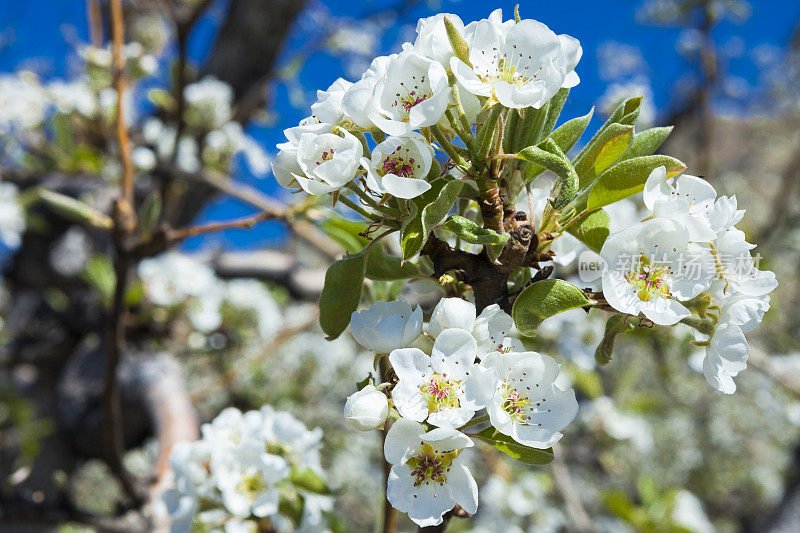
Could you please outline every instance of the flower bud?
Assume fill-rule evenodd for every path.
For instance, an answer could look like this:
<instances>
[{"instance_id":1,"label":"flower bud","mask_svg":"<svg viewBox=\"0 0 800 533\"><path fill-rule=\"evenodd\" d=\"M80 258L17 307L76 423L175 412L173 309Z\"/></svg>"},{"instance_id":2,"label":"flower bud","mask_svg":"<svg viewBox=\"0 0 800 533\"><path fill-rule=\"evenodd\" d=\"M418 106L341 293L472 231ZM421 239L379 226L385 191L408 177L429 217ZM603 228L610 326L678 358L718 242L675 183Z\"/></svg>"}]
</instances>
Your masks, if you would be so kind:
<instances>
[{"instance_id":1,"label":"flower bud","mask_svg":"<svg viewBox=\"0 0 800 533\"><path fill-rule=\"evenodd\" d=\"M362 431L368 431L382 426L389 414L388 400L385 394L377 390L376 386L368 385L347 398L344 408L344 416L348 423L355 429Z\"/></svg>"}]
</instances>

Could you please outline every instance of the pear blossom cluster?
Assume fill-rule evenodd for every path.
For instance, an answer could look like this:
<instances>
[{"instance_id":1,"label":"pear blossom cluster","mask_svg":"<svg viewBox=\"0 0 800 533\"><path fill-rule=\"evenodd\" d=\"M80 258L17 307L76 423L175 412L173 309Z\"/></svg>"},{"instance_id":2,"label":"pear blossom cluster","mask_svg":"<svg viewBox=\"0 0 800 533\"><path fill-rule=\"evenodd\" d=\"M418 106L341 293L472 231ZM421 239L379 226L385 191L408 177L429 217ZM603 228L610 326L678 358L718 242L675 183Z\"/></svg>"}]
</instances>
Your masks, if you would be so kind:
<instances>
[{"instance_id":1,"label":"pear blossom cluster","mask_svg":"<svg viewBox=\"0 0 800 533\"><path fill-rule=\"evenodd\" d=\"M778 285L773 272L759 269L751 250L756 246L747 242L744 232L735 227L743 218L745 211L738 209L736 197L718 196L713 186L702 178L684 174L669 179L664 166L652 171L644 187L643 200L651 216L608 237L601 251L606 267L602 277L603 297L615 310L634 316L642 314L656 324L673 325L682 321L691 325L692 315L708 321L706 327L697 329L698 344L705 346L706 356L703 366L704 375L711 386L727 395L737 390L732 378L746 368L748 347L745 335L758 327L769 307L770 294Z\"/></svg>"},{"instance_id":2,"label":"pear blossom cluster","mask_svg":"<svg viewBox=\"0 0 800 533\"><path fill-rule=\"evenodd\" d=\"M213 421L202 426L200 440L175 444L170 459L175 485L163 493L162 499L163 509L171 517L171 532L179 533L197 530L219 530L228 533L259 531L259 524L269 523L274 531L320 531L326 528L326 513L331 510L333 502L327 490L319 455L322 433L319 429L311 430L289 413L275 410L268 404L260 409L243 413L235 408L226 408ZM287 509L298 509L295 513L287 514Z\"/></svg>"},{"instance_id":3,"label":"pear blossom cluster","mask_svg":"<svg viewBox=\"0 0 800 533\"><path fill-rule=\"evenodd\" d=\"M545 450L562 438L562 432L576 416L578 407L574 391L556 386L560 366L552 357L527 350L516 334L512 317L494 304L477 314L475 304L458 298L443 298L433 310L429 322L425 325L420 307L414 309L405 301L377 302L370 308L354 313L351 320L351 331L357 342L387 359L397 379L396 383L368 384L347 399L344 417L356 429L364 431L382 427L388 418L395 419L388 431L384 446L385 458L392 466L387 489L388 501L421 527L441 524L443 515L457 504L469 513L475 513L478 503L477 484L461 459L460 452L475 445L466 428L486 421L498 432L525 446Z\"/></svg>"},{"instance_id":4,"label":"pear blossom cluster","mask_svg":"<svg viewBox=\"0 0 800 533\"><path fill-rule=\"evenodd\" d=\"M286 188L299 188L310 194L334 193L360 177L368 191L404 199L415 198L430 189L428 176L432 168L434 149L424 131L432 126L451 132L454 126L447 115L448 109L458 105L468 123L474 124L478 113L487 103L499 103L510 108L541 108L561 89L575 86L579 81L575 68L583 52L578 41L567 35L557 35L542 23L532 20L502 20L502 11L498 8L488 18L466 24L455 14L440 14L419 20L415 42L404 43L400 53L375 58L359 80L352 82L339 78L326 90L317 92L317 101L311 107L312 114L295 127L285 130L287 142L281 144L272 168L277 181ZM469 46L469 63L455 56L445 25L445 17ZM371 147L364 133L369 133L376 145Z\"/></svg>"},{"instance_id":5,"label":"pear blossom cluster","mask_svg":"<svg viewBox=\"0 0 800 533\"><path fill-rule=\"evenodd\" d=\"M227 281L220 280L209 266L195 257L170 250L156 257L145 259L139 263L138 273L143 283L146 296L152 304L166 308L185 306L188 319L195 330L205 334L212 333L222 325L224 305L251 312L255 318L258 332L262 339L268 340L281 328L283 321L281 311L275 299L264 284L254 279L235 279Z\"/></svg>"}]
</instances>

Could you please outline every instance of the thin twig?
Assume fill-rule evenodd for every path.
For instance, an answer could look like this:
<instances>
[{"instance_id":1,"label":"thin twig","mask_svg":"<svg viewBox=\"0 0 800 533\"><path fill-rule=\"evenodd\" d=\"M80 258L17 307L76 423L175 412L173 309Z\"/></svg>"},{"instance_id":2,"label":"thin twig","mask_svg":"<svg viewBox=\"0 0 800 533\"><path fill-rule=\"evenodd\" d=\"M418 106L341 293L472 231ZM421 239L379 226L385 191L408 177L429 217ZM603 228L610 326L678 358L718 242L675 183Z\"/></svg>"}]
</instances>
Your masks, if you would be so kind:
<instances>
[{"instance_id":1,"label":"thin twig","mask_svg":"<svg viewBox=\"0 0 800 533\"><path fill-rule=\"evenodd\" d=\"M800 398L800 380L790 375L775 368L770 358L759 349L751 346L749 350L748 359L749 363L796 397Z\"/></svg>"},{"instance_id":2,"label":"thin twig","mask_svg":"<svg viewBox=\"0 0 800 533\"><path fill-rule=\"evenodd\" d=\"M228 221L220 222L215 222L172 230L168 232L167 239L169 243L175 243L191 237L207 233L239 228L244 229L252 228L259 222L271 219L281 218L282 215L272 211L265 210L255 215L250 216Z\"/></svg>"},{"instance_id":3,"label":"thin twig","mask_svg":"<svg viewBox=\"0 0 800 533\"><path fill-rule=\"evenodd\" d=\"M579 497L576 493L569 470L562 458L563 448L557 444L553 446L555 458L551 464L553 479L555 484L565 503L567 509L577 530L586 533L595 531L590 518L583 507Z\"/></svg>"},{"instance_id":4,"label":"thin twig","mask_svg":"<svg viewBox=\"0 0 800 533\"><path fill-rule=\"evenodd\" d=\"M114 83L117 96L116 108L117 118L117 135L120 152L120 159L122 167L122 187L123 197L129 206L133 206L134 192L133 183L134 169L131 157L131 150L130 141L123 113L124 103L124 95L126 86L125 69L126 63L122 51L124 40L124 26L122 4L121 0L111 0L113 37Z\"/></svg>"},{"instance_id":5,"label":"thin twig","mask_svg":"<svg viewBox=\"0 0 800 533\"><path fill-rule=\"evenodd\" d=\"M281 216L292 231L301 238L319 250L330 259L337 259L342 252L341 247L322 233L312 224L305 220L290 220L286 217L289 207L265 195L258 190L245 184L235 182L223 175L211 172L204 172L196 176L221 191L245 203L263 210L273 210Z\"/></svg>"}]
</instances>

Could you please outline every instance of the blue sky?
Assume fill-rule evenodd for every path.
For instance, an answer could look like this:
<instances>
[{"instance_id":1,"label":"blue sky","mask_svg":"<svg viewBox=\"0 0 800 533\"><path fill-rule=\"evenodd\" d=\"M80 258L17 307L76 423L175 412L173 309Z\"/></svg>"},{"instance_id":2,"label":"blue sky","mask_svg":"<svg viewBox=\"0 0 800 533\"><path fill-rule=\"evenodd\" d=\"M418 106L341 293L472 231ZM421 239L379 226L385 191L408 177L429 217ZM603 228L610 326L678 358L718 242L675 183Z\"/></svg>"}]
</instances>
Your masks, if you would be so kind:
<instances>
[{"instance_id":1,"label":"blue sky","mask_svg":"<svg viewBox=\"0 0 800 533\"><path fill-rule=\"evenodd\" d=\"M604 43L611 41L636 46L641 52L653 89L652 99L660 110L669 105L676 80L687 72L687 64L676 51L679 29L639 25L635 13L642 2L634 0L563 0L559 2L534 1L520 2L522 16L541 20L558 33L568 33L580 39L585 53L578 69L582 82L572 92L563 116L567 117L585 113L609 85L598 73L597 49ZM0 0L0 72L10 72L22 67L34 69L46 77L64 77L73 73L74 63L68 59L76 44L88 40L84 0ZM800 3L795 0L752 1L752 15L744 24L722 23L715 31L715 37L722 47L736 53L727 64L728 71L745 87L756 88L759 83L759 72L752 59L754 51L768 47L779 48L784 46L800 16ZM282 141L282 130L305 116L308 111L292 108L285 88L277 87L272 108L280 110L275 126L256 128L251 133L272 153L275 144ZM282 234L276 225L264 224L250 231L233 231L204 240L199 239L187 244L192 248L211 245L241 247L274 243ZM300 73L300 82L306 89L325 88L344 72L342 60L321 51L311 56ZM491 8L502 7L507 18L512 15L515 1L501 1L443 0L441 10L456 13L466 22L487 16ZM333 15L355 17L367 10L379 8L387 2L345 0L323 2ZM197 28L191 42L192 57L201 59L212 42L215 28L212 16L208 17ZM210 206L202 216L207 220L218 220L250 213L250 209L231 200L221 199ZM253 179L244 168L237 177L271 194L277 190L273 178ZM288 57L303 44L307 36L296 30L283 54ZM385 53L398 43L399 30L393 30L381 41ZM411 13L412 20L430 13L421 6Z\"/></svg>"}]
</instances>

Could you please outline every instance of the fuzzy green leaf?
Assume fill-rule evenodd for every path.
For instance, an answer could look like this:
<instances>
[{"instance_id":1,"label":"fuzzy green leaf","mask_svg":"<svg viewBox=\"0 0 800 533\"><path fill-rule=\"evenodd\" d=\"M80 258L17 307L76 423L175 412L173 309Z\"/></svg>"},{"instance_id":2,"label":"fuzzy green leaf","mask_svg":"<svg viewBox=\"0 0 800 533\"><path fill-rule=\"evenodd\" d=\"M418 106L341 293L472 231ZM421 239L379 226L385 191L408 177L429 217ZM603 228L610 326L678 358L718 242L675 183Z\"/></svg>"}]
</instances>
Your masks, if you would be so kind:
<instances>
[{"instance_id":1,"label":"fuzzy green leaf","mask_svg":"<svg viewBox=\"0 0 800 533\"><path fill-rule=\"evenodd\" d=\"M571 234L595 252L599 252L610 232L610 217L604 210L600 209L585 216L579 221L571 225L567 230Z\"/></svg>"},{"instance_id":2,"label":"fuzzy green leaf","mask_svg":"<svg viewBox=\"0 0 800 533\"><path fill-rule=\"evenodd\" d=\"M478 439L489 444L504 453L521 462L532 465L546 465L553 461L554 457L552 448L544 449L539 449L526 446L517 442L510 437L503 434L491 427L489 427L472 436Z\"/></svg>"},{"instance_id":3,"label":"fuzzy green leaf","mask_svg":"<svg viewBox=\"0 0 800 533\"><path fill-rule=\"evenodd\" d=\"M662 145L673 130L672 126L666 127L657 127L645 130L636 134L630 148L623 159L628 159L651 155L655 153L658 148Z\"/></svg>"},{"instance_id":4,"label":"fuzzy green leaf","mask_svg":"<svg viewBox=\"0 0 800 533\"><path fill-rule=\"evenodd\" d=\"M682 162L669 156L659 155L650 155L631 159L623 161L609 169L597 179L591 190L587 202L587 209L592 211L626 198L640 192L644 187L646 181L652 171L656 168L662 166L666 167L668 177L672 177L684 171L686 167Z\"/></svg>"},{"instance_id":5,"label":"fuzzy green leaf","mask_svg":"<svg viewBox=\"0 0 800 533\"><path fill-rule=\"evenodd\" d=\"M570 88L562 88L550 99L548 107L546 117L542 131L542 135L548 135L552 132L559 117L570 92Z\"/></svg>"},{"instance_id":6,"label":"fuzzy green leaf","mask_svg":"<svg viewBox=\"0 0 800 533\"><path fill-rule=\"evenodd\" d=\"M593 139L589 143L574 160L574 165L577 173L580 178L580 188L584 187L619 160L628 150L633 140L633 126L614 123L605 129Z\"/></svg>"},{"instance_id":7,"label":"fuzzy green leaf","mask_svg":"<svg viewBox=\"0 0 800 533\"><path fill-rule=\"evenodd\" d=\"M638 118L643 98L643 96L639 96L629 98L621 102L609 118L603 128L604 128L613 123L619 123L625 125L633 125Z\"/></svg>"},{"instance_id":8,"label":"fuzzy green leaf","mask_svg":"<svg viewBox=\"0 0 800 533\"><path fill-rule=\"evenodd\" d=\"M440 178L431 182L431 189L411 201L411 213L401 228L400 235L400 242L403 253L403 259L407 260L418 254L426 242L431 229L442 222L449 212L457 198L463 186L463 182L455 179Z\"/></svg>"},{"instance_id":9,"label":"fuzzy green leaf","mask_svg":"<svg viewBox=\"0 0 800 533\"><path fill-rule=\"evenodd\" d=\"M469 66L472 66L469 57L469 49L467 43L457 29L446 15L444 18L444 23L449 40L454 52L454 55Z\"/></svg>"},{"instance_id":10,"label":"fuzzy green leaf","mask_svg":"<svg viewBox=\"0 0 800 533\"><path fill-rule=\"evenodd\" d=\"M550 134L549 138L553 140L565 154L572 149L586 129L593 115L594 107L586 115L569 120L560 126ZM526 181L531 181L545 171L545 167L530 162L525 169L525 175Z\"/></svg>"},{"instance_id":11,"label":"fuzzy green leaf","mask_svg":"<svg viewBox=\"0 0 800 533\"><path fill-rule=\"evenodd\" d=\"M337 338L349 325L351 315L357 308L361 298L366 266L366 254L362 253L348 255L333 264L328 268L319 302L320 314L320 325L330 340Z\"/></svg>"},{"instance_id":12,"label":"fuzzy green leaf","mask_svg":"<svg viewBox=\"0 0 800 533\"><path fill-rule=\"evenodd\" d=\"M533 336L541 322L549 317L568 310L582 307L591 303L585 292L576 286L563 280L555 279L548 279L534 283L528 287L518 296L513 305L512 312L515 324L522 335Z\"/></svg>"},{"instance_id":13,"label":"fuzzy green leaf","mask_svg":"<svg viewBox=\"0 0 800 533\"><path fill-rule=\"evenodd\" d=\"M509 237L509 233L501 235L490 229L484 228L467 218L456 215L452 215L444 222L443 227L452 232L460 239L471 244L490 245L505 244Z\"/></svg>"}]
</instances>

